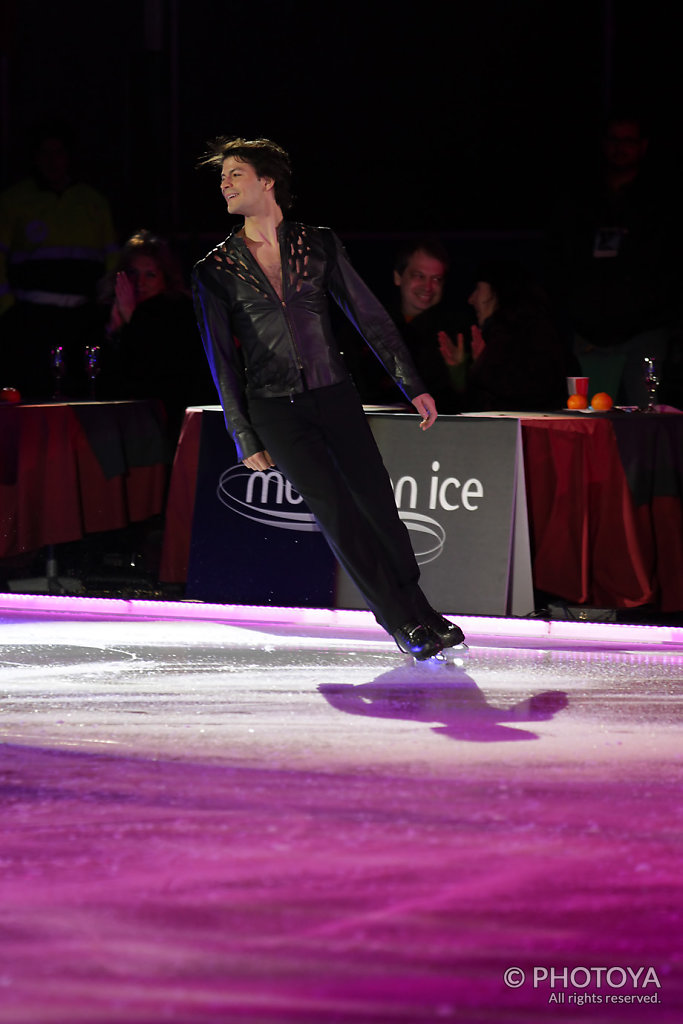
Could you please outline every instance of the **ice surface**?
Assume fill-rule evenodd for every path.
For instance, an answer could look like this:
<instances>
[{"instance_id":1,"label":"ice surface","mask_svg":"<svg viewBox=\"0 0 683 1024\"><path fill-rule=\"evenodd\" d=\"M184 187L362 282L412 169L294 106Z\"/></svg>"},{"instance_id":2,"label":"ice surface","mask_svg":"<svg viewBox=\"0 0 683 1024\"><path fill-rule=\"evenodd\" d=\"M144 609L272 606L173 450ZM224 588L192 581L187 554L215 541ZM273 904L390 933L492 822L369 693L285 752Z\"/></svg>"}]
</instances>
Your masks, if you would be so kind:
<instances>
[{"instance_id":1,"label":"ice surface","mask_svg":"<svg viewBox=\"0 0 683 1024\"><path fill-rule=\"evenodd\" d=\"M428 1022L681 1021L683 1013L681 965L681 693L683 645L592 640L590 628L569 642L469 635L472 649L461 665L412 664L377 629L279 623L100 619L5 613L0 624L2 819L0 890L0 1021L10 1024L155 1024L159 1022L290 1022L294 1024ZM515 989L504 982L507 968L522 968L526 980ZM607 1002L628 995L658 1002ZM552 986L542 969L558 971Z\"/></svg>"}]
</instances>

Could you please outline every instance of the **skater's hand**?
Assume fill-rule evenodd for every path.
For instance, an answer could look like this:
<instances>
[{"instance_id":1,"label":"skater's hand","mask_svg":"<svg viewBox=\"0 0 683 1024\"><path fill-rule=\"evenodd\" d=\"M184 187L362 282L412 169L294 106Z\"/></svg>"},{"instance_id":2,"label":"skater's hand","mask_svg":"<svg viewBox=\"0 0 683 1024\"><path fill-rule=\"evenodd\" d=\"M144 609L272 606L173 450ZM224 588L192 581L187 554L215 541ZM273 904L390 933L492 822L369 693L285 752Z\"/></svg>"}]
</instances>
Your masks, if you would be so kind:
<instances>
[{"instance_id":1,"label":"skater's hand","mask_svg":"<svg viewBox=\"0 0 683 1024\"><path fill-rule=\"evenodd\" d=\"M436 420L438 415L434 399L427 393L423 393L411 401L421 416L420 429L425 430L432 426Z\"/></svg>"},{"instance_id":2,"label":"skater's hand","mask_svg":"<svg viewBox=\"0 0 683 1024\"><path fill-rule=\"evenodd\" d=\"M257 471L263 471L274 467L275 464L268 452L264 450L242 460L244 465L248 468Z\"/></svg>"}]
</instances>

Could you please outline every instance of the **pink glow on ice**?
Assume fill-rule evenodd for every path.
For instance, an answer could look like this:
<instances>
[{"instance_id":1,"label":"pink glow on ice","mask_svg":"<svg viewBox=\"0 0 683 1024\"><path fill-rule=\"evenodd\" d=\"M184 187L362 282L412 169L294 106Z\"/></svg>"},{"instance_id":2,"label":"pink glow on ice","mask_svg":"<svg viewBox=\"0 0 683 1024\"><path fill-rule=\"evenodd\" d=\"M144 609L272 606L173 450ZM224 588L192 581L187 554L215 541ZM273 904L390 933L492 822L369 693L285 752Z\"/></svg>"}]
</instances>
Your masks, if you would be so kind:
<instances>
[{"instance_id":1,"label":"pink glow on ice","mask_svg":"<svg viewBox=\"0 0 683 1024\"><path fill-rule=\"evenodd\" d=\"M369 611L316 608L290 608L186 602L114 599L34 594L0 594L0 610L32 614L48 613L77 617L194 620L198 621L243 622L297 626L327 626L331 628L352 628L377 632L379 628ZM505 637L523 640L574 641L654 646L683 644L683 627L673 627L476 616L454 616L469 637Z\"/></svg>"}]
</instances>

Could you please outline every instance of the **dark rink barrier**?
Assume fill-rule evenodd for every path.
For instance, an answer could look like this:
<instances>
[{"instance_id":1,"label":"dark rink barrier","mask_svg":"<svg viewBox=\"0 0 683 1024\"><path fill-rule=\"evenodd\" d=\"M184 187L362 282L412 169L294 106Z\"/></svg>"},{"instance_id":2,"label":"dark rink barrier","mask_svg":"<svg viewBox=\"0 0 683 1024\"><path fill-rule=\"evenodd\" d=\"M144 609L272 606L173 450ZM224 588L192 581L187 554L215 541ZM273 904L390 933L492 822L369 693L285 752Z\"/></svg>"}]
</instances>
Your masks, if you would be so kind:
<instances>
[{"instance_id":1,"label":"dark rink barrier","mask_svg":"<svg viewBox=\"0 0 683 1024\"><path fill-rule=\"evenodd\" d=\"M370 423L391 478L399 514L407 526L422 573L422 584L431 601L446 612L523 615L533 610L529 542L520 423L515 419L443 417L427 432L420 432L415 414L369 413ZM338 567L304 502L277 470L254 474L239 462L219 411L203 410L194 512L186 592L188 598L208 601L295 606L359 608L366 606L354 585Z\"/></svg>"}]
</instances>

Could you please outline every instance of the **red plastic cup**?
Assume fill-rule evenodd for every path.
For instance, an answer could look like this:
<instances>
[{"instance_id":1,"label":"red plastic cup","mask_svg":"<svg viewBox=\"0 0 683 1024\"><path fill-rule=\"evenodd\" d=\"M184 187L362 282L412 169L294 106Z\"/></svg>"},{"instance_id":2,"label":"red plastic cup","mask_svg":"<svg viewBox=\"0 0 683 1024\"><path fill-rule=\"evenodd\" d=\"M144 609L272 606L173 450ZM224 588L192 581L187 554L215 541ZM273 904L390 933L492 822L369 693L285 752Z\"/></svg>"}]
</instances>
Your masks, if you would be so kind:
<instances>
[{"instance_id":1,"label":"red plastic cup","mask_svg":"<svg viewBox=\"0 0 683 1024\"><path fill-rule=\"evenodd\" d=\"M589 384L589 377L577 376L570 376L566 378L568 394L570 395L577 394L588 398Z\"/></svg>"}]
</instances>

